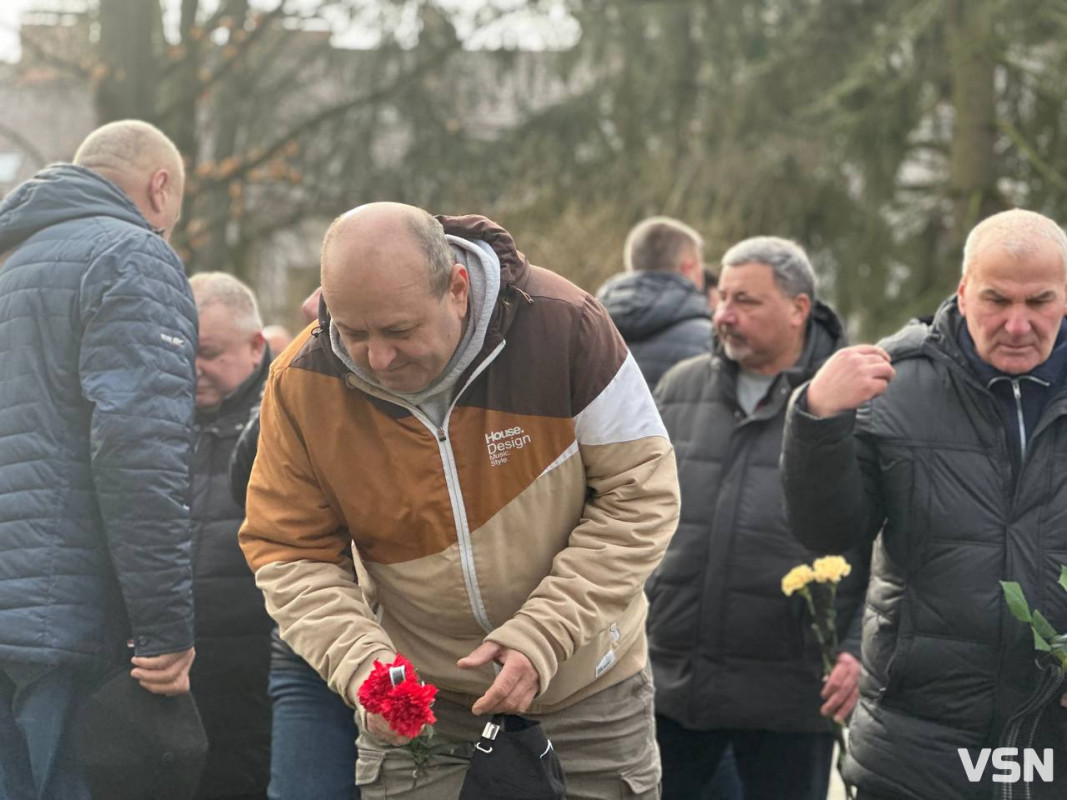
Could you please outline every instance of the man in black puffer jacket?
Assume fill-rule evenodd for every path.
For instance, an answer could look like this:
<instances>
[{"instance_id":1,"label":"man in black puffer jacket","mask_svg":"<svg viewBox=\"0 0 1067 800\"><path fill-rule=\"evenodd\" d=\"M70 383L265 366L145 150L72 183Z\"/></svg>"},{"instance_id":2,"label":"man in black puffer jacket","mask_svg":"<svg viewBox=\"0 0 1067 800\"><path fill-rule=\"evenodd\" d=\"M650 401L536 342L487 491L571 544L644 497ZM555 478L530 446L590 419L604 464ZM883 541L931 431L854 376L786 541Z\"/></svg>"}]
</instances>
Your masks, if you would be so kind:
<instances>
[{"instance_id":1,"label":"man in black puffer jacket","mask_svg":"<svg viewBox=\"0 0 1067 800\"><path fill-rule=\"evenodd\" d=\"M262 333L262 323L254 295L248 287L230 274L214 272L196 274L190 280L199 313L200 345L197 357L197 438L193 465L194 577L198 658L192 672L193 689L211 746L197 796L203 800L219 798L264 798L269 778L271 714L267 683L273 622L265 611L263 598L237 544L237 533L245 514L230 492L229 464L240 434L254 409L258 408L270 360Z\"/></svg>"},{"instance_id":2,"label":"man in black puffer jacket","mask_svg":"<svg viewBox=\"0 0 1067 800\"><path fill-rule=\"evenodd\" d=\"M317 800L360 800L360 790L354 784L354 767L357 757L355 742L358 735L354 712L292 648L281 639L276 626L271 635L269 686L272 713L270 779L268 794L270 800L300 800L313 797ZM229 468L232 495L243 510L251 472L258 451L259 411L258 405L235 446ZM317 321L321 295L319 287L303 302L301 310L307 324Z\"/></svg>"},{"instance_id":3,"label":"man in black puffer jacket","mask_svg":"<svg viewBox=\"0 0 1067 800\"><path fill-rule=\"evenodd\" d=\"M104 666L126 660L125 641L133 639L133 676L151 693L174 694L188 692L194 630L188 498L197 328L195 308L181 262L166 240L178 218L184 189L181 155L160 131L144 123L126 120L99 128L80 146L73 163L49 167L10 193L0 205L0 484L0 782L0 797L88 798L73 750L71 719Z\"/></svg>"},{"instance_id":4,"label":"man in black puffer jacket","mask_svg":"<svg viewBox=\"0 0 1067 800\"><path fill-rule=\"evenodd\" d=\"M661 376L677 362L708 351L711 333L710 313L703 290L702 238L691 227L669 217L652 217L638 224L628 235L624 251L626 272L611 279L598 290L597 297L604 305L627 344L650 388L654 389Z\"/></svg>"},{"instance_id":5,"label":"man in black puffer jacket","mask_svg":"<svg viewBox=\"0 0 1067 800\"><path fill-rule=\"evenodd\" d=\"M800 595L784 596L781 578L793 568L820 555L797 544L787 524L778 465L788 395L844 343L841 324L830 308L814 299L814 274L803 250L788 240L762 236L736 244L723 257L714 351L678 364L664 376L656 390L657 403L677 453L682 497L681 522L661 564L648 583L650 652L656 687L657 733L664 766L663 800L699 799L724 749L732 745L746 799L825 800L834 738L825 715L844 720L856 701L859 672L859 607L866 584L866 557L860 552L846 553L854 572L839 587L837 611L843 646L825 689L821 682L821 660Z\"/></svg>"},{"instance_id":6,"label":"man in black puffer jacket","mask_svg":"<svg viewBox=\"0 0 1067 800\"><path fill-rule=\"evenodd\" d=\"M854 718L847 775L860 787L860 797L891 800L985 800L1010 784L993 781L1001 766L985 749L1012 745L1022 766L1025 748L1053 749L1056 783L1050 786L1035 774L1034 797L1064 798L1067 779L1067 714L1053 670L1042 693L1031 630L1008 613L999 581L1019 581L1028 600L1060 632L1067 632L1067 595L1057 583L1067 552L1067 329L1067 238L1056 222L1034 213L1015 209L980 222L967 239L958 294L942 304L931 325L912 323L880 346L860 346L839 352L792 401L784 445L783 472L793 530L809 547L850 547L877 538L863 626L862 698ZM1008 742L1013 716L1033 700L1023 738Z\"/></svg>"}]
</instances>

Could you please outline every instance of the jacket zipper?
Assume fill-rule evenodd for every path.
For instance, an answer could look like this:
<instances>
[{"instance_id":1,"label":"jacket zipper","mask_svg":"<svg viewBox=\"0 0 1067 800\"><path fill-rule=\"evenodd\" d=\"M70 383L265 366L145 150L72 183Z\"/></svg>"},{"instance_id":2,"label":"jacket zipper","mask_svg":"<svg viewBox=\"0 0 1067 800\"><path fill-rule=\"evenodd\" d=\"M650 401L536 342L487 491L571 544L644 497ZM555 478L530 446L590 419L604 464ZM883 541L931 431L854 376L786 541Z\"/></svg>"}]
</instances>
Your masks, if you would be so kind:
<instances>
[{"instance_id":1,"label":"jacket zipper","mask_svg":"<svg viewBox=\"0 0 1067 800\"><path fill-rule=\"evenodd\" d=\"M446 412L442 427L437 427L426 417L424 422L436 436L444 468L444 472L454 516L462 570L470 604L476 620L488 634L495 628L490 621L480 592L473 553L471 534L454 454L448 435L448 430L451 414L461 396L489 365L503 349L506 344L503 340L478 366L464 385L456 394Z\"/></svg>"},{"instance_id":2,"label":"jacket zipper","mask_svg":"<svg viewBox=\"0 0 1067 800\"><path fill-rule=\"evenodd\" d=\"M1019 380L1016 378L1011 380L1013 395L1015 401L1017 414L1018 432L1020 448L1020 473L1022 463L1025 459L1026 453L1027 440L1025 428L1025 421L1022 407L1021 390Z\"/></svg>"},{"instance_id":3,"label":"jacket zipper","mask_svg":"<svg viewBox=\"0 0 1067 800\"><path fill-rule=\"evenodd\" d=\"M444 468L446 482L453 511L459 549L461 567L470 604L477 622L488 634L493 630L479 588L473 554L469 524L462 495L454 453L448 438L447 417L444 426L436 429L438 445Z\"/></svg>"},{"instance_id":4,"label":"jacket zipper","mask_svg":"<svg viewBox=\"0 0 1067 800\"><path fill-rule=\"evenodd\" d=\"M455 458L448 435L448 426L452 412L461 396L495 359L507 344L503 339L476 368L463 386L456 394L448 408L442 426L437 426L417 407L371 391L374 396L405 408L431 432L437 442L457 534L461 568L469 601L476 621L488 633L494 629L481 596L473 555L470 531Z\"/></svg>"}]
</instances>

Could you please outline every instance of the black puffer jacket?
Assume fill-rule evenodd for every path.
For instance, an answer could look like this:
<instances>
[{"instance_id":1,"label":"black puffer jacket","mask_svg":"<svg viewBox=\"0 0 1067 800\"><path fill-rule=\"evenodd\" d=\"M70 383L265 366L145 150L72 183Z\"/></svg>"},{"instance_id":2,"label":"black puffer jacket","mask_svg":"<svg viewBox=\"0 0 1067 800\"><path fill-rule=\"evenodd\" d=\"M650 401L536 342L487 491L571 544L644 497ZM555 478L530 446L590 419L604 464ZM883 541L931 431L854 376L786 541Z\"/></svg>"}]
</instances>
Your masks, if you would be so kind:
<instances>
[{"instance_id":1,"label":"black puffer jacket","mask_svg":"<svg viewBox=\"0 0 1067 800\"><path fill-rule=\"evenodd\" d=\"M709 348L712 328L706 298L692 282L675 272L646 272L623 273L611 279L600 288L596 296L605 306L638 364L650 388L654 388L663 374L672 366L682 360L707 352Z\"/></svg>"},{"instance_id":2,"label":"black puffer jacket","mask_svg":"<svg viewBox=\"0 0 1067 800\"><path fill-rule=\"evenodd\" d=\"M820 715L820 658L800 596L784 597L780 580L795 565L811 562L816 555L796 542L787 524L778 464L788 395L844 342L840 323L828 307L817 303L808 328L804 352L795 367L780 374L761 405L746 419L735 401L737 366L718 345L713 353L686 361L666 373L655 394L677 454L682 498L681 521L662 562L648 583L650 652L655 678L657 712L693 730L732 728L806 732L828 732L828 724ZM838 621L846 649L859 656L858 610L866 583L866 558L857 553L846 553L854 573L839 586Z\"/></svg>"},{"instance_id":3,"label":"black puffer jacket","mask_svg":"<svg viewBox=\"0 0 1067 800\"><path fill-rule=\"evenodd\" d=\"M243 507L247 496L247 487L258 450L258 441L260 425L258 406L241 434L234 449L229 468L231 493L235 501ZM310 668L303 659L294 652L291 647L282 640L275 625L271 634L270 672L291 669L304 672Z\"/></svg>"},{"instance_id":4,"label":"black puffer jacket","mask_svg":"<svg viewBox=\"0 0 1067 800\"><path fill-rule=\"evenodd\" d=\"M237 542L237 532L245 516L242 507L235 502L230 489L229 464L239 437L251 413L258 407L269 364L266 356L254 373L213 413L198 411L196 446L193 465L193 501L197 654L191 674L192 686L210 742L210 752L197 795L200 799L264 793L269 779L271 711L268 689L271 619Z\"/></svg>"},{"instance_id":5,"label":"black puffer jacket","mask_svg":"<svg viewBox=\"0 0 1067 800\"><path fill-rule=\"evenodd\" d=\"M1031 605L1040 609L1058 631L1067 631L1067 593L1057 585L1061 564L1067 563L1067 387L1060 386L1046 406L1031 438L1014 491L1008 433L991 394L975 375L957 343L962 320L954 298L940 308L932 326L913 324L883 344L893 358L896 375L885 393L856 412L818 420L804 413L802 393L790 409L783 458L784 477L794 531L810 547L833 549L876 539L864 621L862 698L853 721L848 775L863 789L880 796L912 800L989 799L995 766L987 766L983 783L969 783L957 748L969 748L971 763L977 763L981 747L997 748L1006 720L1033 690L1038 676L1030 630L1007 613L999 580L1020 581ZM1067 757L1067 712L1054 701L1049 707L1041 747L1056 747L1055 770L1063 779Z\"/></svg>"},{"instance_id":6,"label":"black puffer jacket","mask_svg":"<svg viewBox=\"0 0 1067 800\"><path fill-rule=\"evenodd\" d=\"M196 308L180 260L120 188L93 172L69 164L48 168L10 193L0 205L0 582L0 660L46 663L98 661L132 631L136 655L148 656L184 650L193 644L193 603L188 500L197 338Z\"/></svg>"}]
</instances>

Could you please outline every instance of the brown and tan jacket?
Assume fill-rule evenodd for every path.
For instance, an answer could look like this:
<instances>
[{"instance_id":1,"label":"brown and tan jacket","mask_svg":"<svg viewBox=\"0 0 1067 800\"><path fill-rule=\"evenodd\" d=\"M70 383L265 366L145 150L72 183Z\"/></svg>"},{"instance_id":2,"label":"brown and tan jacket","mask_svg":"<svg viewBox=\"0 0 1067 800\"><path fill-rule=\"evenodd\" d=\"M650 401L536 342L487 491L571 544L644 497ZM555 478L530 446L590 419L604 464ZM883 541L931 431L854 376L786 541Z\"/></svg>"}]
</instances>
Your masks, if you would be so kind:
<instances>
[{"instance_id":1,"label":"brown and tan jacket","mask_svg":"<svg viewBox=\"0 0 1067 800\"><path fill-rule=\"evenodd\" d=\"M678 521L678 486L673 451L643 378L605 311L595 299L556 274L529 265L506 231L483 217L440 218L448 234L489 242L501 261L501 288L481 353L460 380L456 401L440 428L416 410L375 396L334 356L324 324L305 332L272 366L262 406L259 452L249 483L241 545L283 637L351 704L375 657L390 661L396 651L409 657L425 679L454 694L481 696L494 679L492 668L460 670L455 663L487 639L524 653L538 671L541 691L530 713L560 708L636 673L646 661L644 581L660 559ZM352 544L381 608L378 621L354 575Z\"/></svg>"}]
</instances>

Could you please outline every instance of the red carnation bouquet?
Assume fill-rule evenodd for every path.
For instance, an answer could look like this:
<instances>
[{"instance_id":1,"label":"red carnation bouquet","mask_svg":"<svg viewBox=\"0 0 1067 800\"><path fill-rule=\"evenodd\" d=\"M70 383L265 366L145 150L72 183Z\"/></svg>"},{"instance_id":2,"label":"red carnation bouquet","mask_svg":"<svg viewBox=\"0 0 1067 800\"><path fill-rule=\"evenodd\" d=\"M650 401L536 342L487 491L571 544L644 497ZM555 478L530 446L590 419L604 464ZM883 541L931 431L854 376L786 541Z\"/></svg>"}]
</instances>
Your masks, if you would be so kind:
<instances>
[{"instance_id":1,"label":"red carnation bouquet","mask_svg":"<svg viewBox=\"0 0 1067 800\"><path fill-rule=\"evenodd\" d=\"M393 731L412 740L405 747L412 752L417 767L424 763L431 753L428 741L432 735L432 726L436 721L432 706L438 690L434 685L420 682L413 665L399 653L391 664L383 664L376 659L371 673L358 689L358 698L364 709L385 719ZM424 736L419 735L426 726Z\"/></svg>"}]
</instances>

